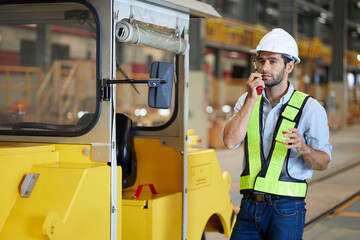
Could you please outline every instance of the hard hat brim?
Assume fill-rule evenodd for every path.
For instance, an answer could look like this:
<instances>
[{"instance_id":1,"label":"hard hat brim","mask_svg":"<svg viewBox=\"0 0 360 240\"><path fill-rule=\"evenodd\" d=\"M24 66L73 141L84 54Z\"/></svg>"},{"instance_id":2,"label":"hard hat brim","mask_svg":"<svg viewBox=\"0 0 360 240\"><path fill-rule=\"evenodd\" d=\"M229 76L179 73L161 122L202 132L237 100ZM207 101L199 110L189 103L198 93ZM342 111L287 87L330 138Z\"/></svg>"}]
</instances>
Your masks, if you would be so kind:
<instances>
[{"instance_id":1,"label":"hard hat brim","mask_svg":"<svg viewBox=\"0 0 360 240\"><path fill-rule=\"evenodd\" d=\"M257 57L259 54L259 52L271 52L273 51L265 50L251 49L253 50L249 50L249 52L255 54ZM297 64L301 62L301 59L297 57L291 56L295 59L294 63ZM275 53L284 54L282 55L287 55L289 54L277 52L273 52Z\"/></svg>"}]
</instances>

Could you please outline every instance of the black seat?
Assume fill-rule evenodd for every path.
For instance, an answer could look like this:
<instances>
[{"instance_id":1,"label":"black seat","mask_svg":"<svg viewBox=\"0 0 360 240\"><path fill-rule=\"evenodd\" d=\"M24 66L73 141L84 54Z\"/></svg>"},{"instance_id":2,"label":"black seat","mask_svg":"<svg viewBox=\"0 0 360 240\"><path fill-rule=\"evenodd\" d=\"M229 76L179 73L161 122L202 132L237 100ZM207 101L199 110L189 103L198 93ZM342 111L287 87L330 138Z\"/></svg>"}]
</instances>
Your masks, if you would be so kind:
<instances>
[{"instance_id":1,"label":"black seat","mask_svg":"<svg viewBox=\"0 0 360 240\"><path fill-rule=\"evenodd\" d=\"M132 128L132 121L130 117L125 114L121 114L117 113L116 116L116 128L117 162L118 166L122 166L122 183L123 189L133 186L135 184L137 173L137 163L135 151L134 146L134 140Z\"/></svg>"}]
</instances>

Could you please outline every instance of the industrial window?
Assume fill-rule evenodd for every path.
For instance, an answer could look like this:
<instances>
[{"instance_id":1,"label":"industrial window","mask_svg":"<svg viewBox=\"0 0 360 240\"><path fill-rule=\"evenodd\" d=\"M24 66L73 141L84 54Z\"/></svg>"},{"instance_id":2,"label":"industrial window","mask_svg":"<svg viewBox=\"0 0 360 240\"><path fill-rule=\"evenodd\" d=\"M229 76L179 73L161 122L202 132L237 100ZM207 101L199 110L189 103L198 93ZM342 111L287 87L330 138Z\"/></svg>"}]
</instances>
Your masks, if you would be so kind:
<instances>
[{"instance_id":1,"label":"industrial window","mask_svg":"<svg viewBox=\"0 0 360 240\"><path fill-rule=\"evenodd\" d=\"M95 122L95 117L99 111L99 70L100 66L97 58L99 47L99 22L95 11L89 6L74 2L33 3L29 4L19 3L13 0L10 4L0 4L0 133L5 134L32 135L80 135L88 131Z\"/></svg>"}]
</instances>

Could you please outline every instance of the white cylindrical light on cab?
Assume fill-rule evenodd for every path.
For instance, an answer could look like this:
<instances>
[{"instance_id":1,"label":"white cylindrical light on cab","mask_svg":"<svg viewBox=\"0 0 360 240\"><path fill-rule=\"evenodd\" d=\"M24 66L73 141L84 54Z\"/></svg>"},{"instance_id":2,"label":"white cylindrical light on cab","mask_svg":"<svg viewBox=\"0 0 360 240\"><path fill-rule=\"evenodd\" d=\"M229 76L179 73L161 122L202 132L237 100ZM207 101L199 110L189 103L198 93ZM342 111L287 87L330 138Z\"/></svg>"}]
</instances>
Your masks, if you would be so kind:
<instances>
[{"instance_id":1,"label":"white cylindrical light on cab","mask_svg":"<svg viewBox=\"0 0 360 240\"><path fill-rule=\"evenodd\" d=\"M213 112L213 107L209 106L207 106L205 110L206 110L206 112L210 114L211 113Z\"/></svg>"},{"instance_id":2,"label":"white cylindrical light on cab","mask_svg":"<svg viewBox=\"0 0 360 240\"><path fill-rule=\"evenodd\" d=\"M229 113L231 111L231 107L228 105L223 105L222 110L224 113Z\"/></svg>"}]
</instances>

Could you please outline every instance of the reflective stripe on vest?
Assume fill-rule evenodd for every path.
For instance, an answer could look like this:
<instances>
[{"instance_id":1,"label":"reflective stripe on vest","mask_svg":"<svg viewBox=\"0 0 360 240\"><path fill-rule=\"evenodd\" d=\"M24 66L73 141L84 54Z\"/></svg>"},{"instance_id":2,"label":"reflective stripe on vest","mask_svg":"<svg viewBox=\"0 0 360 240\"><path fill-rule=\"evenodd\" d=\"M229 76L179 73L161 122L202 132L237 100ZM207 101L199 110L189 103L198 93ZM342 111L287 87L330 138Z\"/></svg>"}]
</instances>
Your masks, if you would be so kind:
<instances>
[{"instance_id":1,"label":"reflective stripe on vest","mask_svg":"<svg viewBox=\"0 0 360 240\"><path fill-rule=\"evenodd\" d=\"M269 164L264 177L258 176L260 171L264 166L261 165L260 131L260 118L261 98L259 97L255 105L251 116L247 133L248 149L248 157L247 162L249 169L249 175L241 176L240 181L240 189L242 190L249 189L279 195L298 197L305 197L307 190L307 184L304 182L296 182L280 181L283 165L286 164L285 160L287 159L290 149L285 148L286 144L281 141L285 140L282 132L295 127L299 121L303 104L308 95L297 91L295 91L278 120L277 124L278 128L272 147L273 149Z\"/></svg>"},{"instance_id":2,"label":"reflective stripe on vest","mask_svg":"<svg viewBox=\"0 0 360 240\"><path fill-rule=\"evenodd\" d=\"M253 109L250 119L247 132L248 152L248 162L249 170L250 174L245 176L241 176L240 181L240 190L247 189L253 189L254 182L256 177L261 169L261 161L260 138L260 131L259 118L261 101L262 95L260 95L257 100Z\"/></svg>"}]
</instances>

